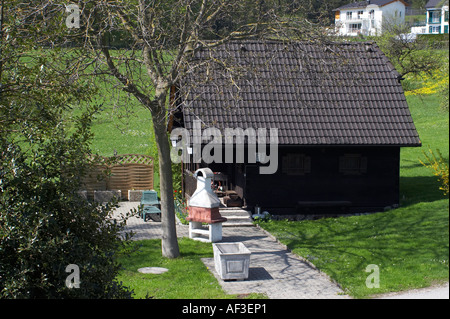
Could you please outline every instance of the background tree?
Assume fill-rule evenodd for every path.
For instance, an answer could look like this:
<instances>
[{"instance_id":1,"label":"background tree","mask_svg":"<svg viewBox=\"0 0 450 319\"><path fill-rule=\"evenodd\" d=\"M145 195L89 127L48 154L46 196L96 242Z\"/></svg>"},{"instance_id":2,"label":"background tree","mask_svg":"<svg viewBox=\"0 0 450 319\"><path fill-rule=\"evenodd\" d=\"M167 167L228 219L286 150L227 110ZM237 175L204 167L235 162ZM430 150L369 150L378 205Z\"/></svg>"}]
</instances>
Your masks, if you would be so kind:
<instances>
[{"instance_id":1,"label":"background tree","mask_svg":"<svg viewBox=\"0 0 450 319\"><path fill-rule=\"evenodd\" d=\"M150 111L159 157L160 190L162 217L162 255L174 259L179 253L176 234L170 149L167 133L168 115L176 105L170 102L170 89L180 84L185 74L203 62L192 59L193 52L205 47L212 48L228 41L236 39L258 38L267 36L288 38L294 36L306 38L308 28L314 29L286 14L279 16L278 2L241 0L169 0L165 1L147 0L117 1L79 1L81 12L81 29L71 30L71 35L78 45L83 45L84 50L80 50L79 61L83 60L84 65L89 65L91 74L109 84L110 88L136 98L142 106ZM128 45L117 51L110 43L117 43L117 38ZM225 62L211 59L211 63L220 63L229 71L234 70L232 65L225 66ZM322 35L318 31L317 38Z\"/></svg>"},{"instance_id":2,"label":"background tree","mask_svg":"<svg viewBox=\"0 0 450 319\"><path fill-rule=\"evenodd\" d=\"M179 255L176 232L173 193L173 183L169 142L167 132L168 116L178 104L170 102L170 89L181 84L184 75L205 62L193 59L194 53L202 48L213 48L230 40L267 37L298 40L321 41L326 34L317 26L298 18L297 12L289 12L283 9L284 1L216 0L107 0L98 1L90 0L76 2L80 9L80 28L69 28L65 25L67 14L64 9L67 1L34 0L27 3L18 2L10 14L27 23L30 32L45 29L46 38L40 39L36 48L42 48L43 43L52 50L37 50L40 54L53 55L46 63L43 70L54 70L55 75L61 76L61 84L66 83L68 88L79 87L74 91L81 95L85 90L101 85L122 96L135 98L142 106L150 112L158 153L162 218L162 255L173 259ZM242 73L238 66L211 58L207 63L220 64L230 75L230 83L234 73ZM68 100L73 94L59 94L66 105L76 105L76 100ZM41 69L37 62L33 67ZM40 91L36 90L37 97Z\"/></svg>"},{"instance_id":3,"label":"background tree","mask_svg":"<svg viewBox=\"0 0 450 319\"><path fill-rule=\"evenodd\" d=\"M383 23L383 32L382 36L377 37L376 41L382 50L393 64L399 73L403 76L410 74L413 75L419 75L422 73L426 73L431 74L432 71L437 70L440 66L440 59L436 50L429 50L428 43L425 38L420 38L414 39L409 35L410 31L410 27L406 24L399 24L392 20L385 20Z\"/></svg>"},{"instance_id":4,"label":"background tree","mask_svg":"<svg viewBox=\"0 0 450 319\"><path fill-rule=\"evenodd\" d=\"M46 14L61 14L60 10L43 2L31 1L26 3L12 0L3 2L2 38L0 42L1 85L0 90L0 298L127 298L132 294L115 279L120 267L116 260L118 252L125 246L119 235L124 223L116 223L110 218L114 206L110 204L104 206L88 203L78 195L83 174L93 165L89 143L92 136L90 130L91 119L97 108L94 104L78 117L69 117L68 106L82 101L88 101L93 92L89 78L83 79L75 78L73 54L67 49L62 55L60 49L46 49L60 32L64 32L59 22L47 18ZM80 270L80 289L68 289L64 283L68 274L65 270L69 264L76 264Z\"/></svg>"}]
</instances>

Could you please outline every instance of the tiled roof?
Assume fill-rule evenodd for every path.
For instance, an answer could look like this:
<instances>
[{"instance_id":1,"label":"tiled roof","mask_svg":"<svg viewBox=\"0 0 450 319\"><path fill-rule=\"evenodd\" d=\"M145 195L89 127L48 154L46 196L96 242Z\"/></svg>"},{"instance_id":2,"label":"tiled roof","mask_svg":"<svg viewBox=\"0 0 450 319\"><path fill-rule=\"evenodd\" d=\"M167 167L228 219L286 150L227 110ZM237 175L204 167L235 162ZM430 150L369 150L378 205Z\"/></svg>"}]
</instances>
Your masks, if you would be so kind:
<instances>
[{"instance_id":1,"label":"tiled roof","mask_svg":"<svg viewBox=\"0 0 450 319\"><path fill-rule=\"evenodd\" d=\"M448 0L429 0L425 6L425 8L442 8L444 5L448 6Z\"/></svg>"},{"instance_id":2,"label":"tiled roof","mask_svg":"<svg viewBox=\"0 0 450 319\"><path fill-rule=\"evenodd\" d=\"M399 79L399 75L375 43L352 43L320 45L316 44L248 41L227 43L211 50L200 50L194 57L205 63L197 68L185 77L181 90L184 126L191 131L194 120L199 119L208 127L214 126L220 129L229 128L278 128L279 143L287 145L382 145L419 146L420 142ZM231 66L234 70L233 75L227 70Z\"/></svg>"}]
</instances>

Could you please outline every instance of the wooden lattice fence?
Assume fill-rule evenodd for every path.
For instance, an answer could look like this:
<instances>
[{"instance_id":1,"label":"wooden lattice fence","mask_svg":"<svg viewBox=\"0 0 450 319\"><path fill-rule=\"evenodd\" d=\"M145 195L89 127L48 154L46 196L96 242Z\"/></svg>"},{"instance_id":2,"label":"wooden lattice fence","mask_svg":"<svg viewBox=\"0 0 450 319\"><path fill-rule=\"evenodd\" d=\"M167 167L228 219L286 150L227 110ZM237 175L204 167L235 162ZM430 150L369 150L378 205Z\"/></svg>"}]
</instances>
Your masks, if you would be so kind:
<instances>
[{"instance_id":1,"label":"wooden lattice fence","mask_svg":"<svg viewBox=\"0 0 450 319\"><path fill-rule=\"evenodd\" d=\"M87 174L83 180L83 189L87 191L88 198L93 198L94 191L111 190L121 190L122 200L128 200L128 190L148 190L153 189L154 171L154 161L151 156L136 154L125 154L109 158L103 158L105 163L112 163L97 166Z\"/></svg>"}]
</instances>

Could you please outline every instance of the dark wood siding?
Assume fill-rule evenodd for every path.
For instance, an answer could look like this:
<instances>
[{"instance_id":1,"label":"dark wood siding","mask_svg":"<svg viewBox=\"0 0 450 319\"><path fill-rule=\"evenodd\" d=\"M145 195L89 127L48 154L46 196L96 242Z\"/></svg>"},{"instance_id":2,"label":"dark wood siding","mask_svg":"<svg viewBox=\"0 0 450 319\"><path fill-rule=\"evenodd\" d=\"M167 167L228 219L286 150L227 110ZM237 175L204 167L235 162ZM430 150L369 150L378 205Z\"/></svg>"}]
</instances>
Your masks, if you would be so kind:
<instances>
[{"instance_id":1,"label":"dark wood siding","mask_svg":"<svg viewBox=\"0 0 450 319\"><path fill-rule=\"evenodd\" d=\"M390 147L340 148L336 147L324 148L279 148L279 162L278 173L271 175L260 175L258 165L246 165L246 188L245 195L246 203L250 206L260 205L264 208L271 208L296 207L299 201L350 201L354 210L368 211L398 204L399 200L399 147ZM283 173L283 156L294 153L301 154L310 158L310 172L300 175L291 175ZM360 155L364 162L361 174L347 174L339 170L340 160L344 155Z\"/></svg>"},{"instance_id":2,"label":"dark wood siding","mask_svg":"<svg viewBox=\"0 0 450 319\"><path fill-rule=\"evenodd\" d=\"M399 169L400 147L301 147L279 146L278 169L275 174L267 175L259 175L259 164L225 164L212 163L208 166L215 172L221 172L227 175L229 189L234 189L250 209L257 205L267 209L272 213L277 213L276 208L284 209L284 212L295 212L299 202L351 202L351 212L364 211L376 211L399 203ZM195 191L196 183L195 178L185 173L185 193L191 195ZM304 159L303 165L304 169L298 171L292 170L292 161L285 158ZM288 171L282 168L287 163L291 163ZM347 157L349 162L344 162Z\"/></svg>"}]
</instances>

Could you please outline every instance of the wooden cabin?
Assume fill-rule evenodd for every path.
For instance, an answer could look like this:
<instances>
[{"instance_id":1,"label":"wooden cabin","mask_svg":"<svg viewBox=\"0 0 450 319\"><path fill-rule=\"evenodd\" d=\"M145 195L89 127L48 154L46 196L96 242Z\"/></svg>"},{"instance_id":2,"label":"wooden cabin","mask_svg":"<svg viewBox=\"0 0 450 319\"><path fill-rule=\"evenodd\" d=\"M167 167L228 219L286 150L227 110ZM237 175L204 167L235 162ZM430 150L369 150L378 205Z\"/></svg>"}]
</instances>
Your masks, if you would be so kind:
<instances>
[{"instance_id":1,"label":"wooden cabin","mask_svg":"<svg viewBox=\"0 0 450 319\"><path fill-rule=\"evenodd\" d=\"M203 127L214 127L222 131L226 128L274 128L278 129L277 170L272 174L261 174L259 168L265 164L248 160L247 153L252 150L246 138L244 162L197 162L183 163L184 177L184 192L188 197L196 189L192 172L201 167L210 167L217 175L216 187L220 183L221 190L235 193L247 208L259 206L273 214L304 214L377 211L399 205L399 168L401 147L419 147L421 143L412 119L400 81L401 77L375 43L289 43L274 41L235 41L214 48L198 50L193 57L198 62L204 62L187 74L177 92L177 110L172 114L170 128L183 127L192 134L194 120L201 121ZM203 138L202 148L209 142Z\"/></svg>"}]
</instances>

